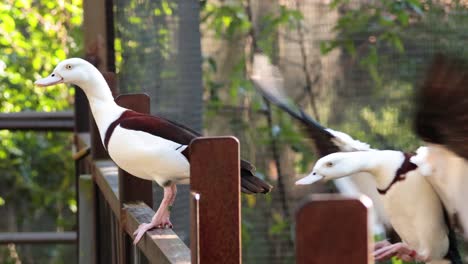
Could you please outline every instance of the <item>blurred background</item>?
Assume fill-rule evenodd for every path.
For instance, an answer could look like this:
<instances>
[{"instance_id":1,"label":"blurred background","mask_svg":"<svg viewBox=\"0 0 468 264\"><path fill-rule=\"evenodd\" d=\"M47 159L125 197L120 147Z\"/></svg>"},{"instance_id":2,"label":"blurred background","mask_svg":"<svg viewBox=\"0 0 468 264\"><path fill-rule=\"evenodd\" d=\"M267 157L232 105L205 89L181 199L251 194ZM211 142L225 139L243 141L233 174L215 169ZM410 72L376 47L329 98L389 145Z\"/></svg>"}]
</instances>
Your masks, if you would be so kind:
<instances>
[{"instance_id":1,"label":"blurred background","mask_svg":"<svg viewBox=\"0 0 468 264\"><path fill-rule=\"evenodd\" d=\"M285 79L285 88L292 101L324 125L347 133L377 148L415 150L420 142L411 130L413 89L434 53L441 51L467 58L468 1L437 0L361 0L287 0L265 1L258 0L192 1L170 0L102 0L108 11L104 25L111 33L102 44L108 51L107 68L117 72L121 92L147 92L152 98L151 111L183 123L207 135L234 135L240 139L242 156L256 164L259 175L275 186L274 192L265 196L242 196L242 238L244 263L294 263L294 215L298 202L308 193L337 191L334 183L312 187L297 187L294 182L309 172L316 158L309 140L289 116L266 104L249 79L254 52L262 51L279 67ZM73 0L5 0L0 3L0 113L33 111L46 112L73 110L74 89L63 85L41 88L32 86L35 79L49 74L58 62L68 57L84 57L94 51L84 36L83 19L91 1ZM73 134L68 132L40 132L0 130L0 232L76 231L77 203L76 199L74 165L72 158ZM72 263L78 258L74 244L0 244L0 263ZM181 186L173 216L176 233L188 243L188 186ZM158 205L162 190L155 185L154 190Z\"/></svg>"}]
</instances>

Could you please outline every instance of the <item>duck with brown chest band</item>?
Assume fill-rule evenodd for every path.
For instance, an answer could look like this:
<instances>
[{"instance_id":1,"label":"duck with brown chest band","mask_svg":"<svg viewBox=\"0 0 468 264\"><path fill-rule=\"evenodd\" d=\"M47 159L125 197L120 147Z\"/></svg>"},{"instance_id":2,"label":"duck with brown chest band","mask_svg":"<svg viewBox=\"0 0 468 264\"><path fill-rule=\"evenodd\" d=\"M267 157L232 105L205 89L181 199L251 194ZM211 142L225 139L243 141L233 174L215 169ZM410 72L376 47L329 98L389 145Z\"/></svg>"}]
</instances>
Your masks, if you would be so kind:
<instances>
[{"instance_id":1,"label":"duck with brown chest band","mask_svg":"<svg viewBox=\"0 0 468 264\"><path fill-rule=\"evenodd\" d=\"M189 180L190 158L188 154L189 143L194 139L202 135L182 125L164 118L135 112L117 105L103 76L95 67L86 61L78 58L66 59L58 64L51 75L35 82L39 86L48 86L60 83L70 83L78 86L83 90L87 97L103 143L113 161L124 170L137 177L155 181L164 188L164 196L159 208L153 217L151 222L140 225L134 234L135 236L134 243L138 242L147 230L154 228L163 228L172 227L170 220L170 210L177 192L176 183ZM246 161L241 161L241 191L249 194L270 192L272 186L255 176L255 167Z\"/></svg>"}]
</instances>

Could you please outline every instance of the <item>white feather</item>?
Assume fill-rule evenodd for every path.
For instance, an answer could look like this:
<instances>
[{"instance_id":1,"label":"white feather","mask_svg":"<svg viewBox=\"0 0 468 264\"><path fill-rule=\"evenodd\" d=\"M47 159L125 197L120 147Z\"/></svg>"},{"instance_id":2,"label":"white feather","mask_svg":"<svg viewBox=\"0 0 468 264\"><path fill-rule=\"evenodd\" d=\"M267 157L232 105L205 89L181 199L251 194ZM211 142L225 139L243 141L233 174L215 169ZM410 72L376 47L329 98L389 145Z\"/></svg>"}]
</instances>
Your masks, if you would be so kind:
<instances>
[{"instance_id":1,"label":"white feather","mask_svg":"<svg viewBox=\"0 0 468 264\"><path fill-rule=\"evenodd\" d=\"M429 144L425 150L424 156L420 155L420 160L416 160L421 166L433 168L429 174L425 174L432 185L440 197L451 218L457 217L457 222L459 222L464 231L465 237L468 238L468 208L467 204L468 200L468 162L443 146Z\"/></svg>"},{"instance_id":2,"label":"white feather","mask_svg":"<svg viewBox=\"0 0 468 264\"><path fill-rule=\"evenodd\" d=\"M336 138L332 139L332 141L339 147L341 151L345 152L358 151L366 151L371 150L370 145L366 143L353 139L352 137L345 133L327 128L326 130L330 133Z\"/></svg>"},{"instance_id":3,"label":"white feather","mask_svg":"<svg viewBox=\"0 0 468 264\"><path fill-rule=\"evenodd\" d=\"M108 146L109 155L121 168L134 175L149 180L155 180L158 184L162 185L167 181L178 181L189 177L189 161L180 153L187 147L185 146L176 150L181 145L175 142L140 131L130 130L117 126L114 131L110 139ZM131 144L123 144L120 142L131 142Z\"/></svg>"}]
</instances>

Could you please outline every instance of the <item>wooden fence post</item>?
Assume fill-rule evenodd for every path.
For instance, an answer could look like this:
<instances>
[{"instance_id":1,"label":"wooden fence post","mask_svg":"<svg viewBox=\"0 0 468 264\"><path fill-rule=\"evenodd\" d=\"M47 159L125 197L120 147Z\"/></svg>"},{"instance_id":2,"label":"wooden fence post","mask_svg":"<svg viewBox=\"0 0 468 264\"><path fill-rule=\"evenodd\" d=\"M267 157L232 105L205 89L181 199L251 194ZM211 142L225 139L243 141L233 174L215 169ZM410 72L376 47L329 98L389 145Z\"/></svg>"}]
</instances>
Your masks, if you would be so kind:
<instances>
[{"instance_id":1,"label":"wooden fence post","mask_svg":"<svg viewBox=\"0 0 468 264\"><path fill-rule=\"evenodd\" d=\"M307 197L296 213L296 263L301 264L368 264L373 263L370 247L372 239L370 229L368 211L372 205L370 199L364 196L359 199L346 197L334 194L317 194Z\"/></svg>"},{"instance_id":2,"label":"wooden fence post","mask_svg":"<svg viewBox=\"0 0 468 264\"><path fill-rule=\"evenodd\" d=\"M136 177L125 171L119 168L119 199L121 204L121 208L123 208L123 204L132 202L141 201L145 202L151 209L153 206L153 202L152 183L153 182ZM116 97L115 102L120 106L142 113L150 113L150 99L148 95L144 94L124 94ZM126 235L125 230L125 222L121 220L122 225L121 230L122 232L120 236L120 263L132 263L132 241L130 236Z\"/></svg>"},{"instance_id":3,"label":"wooden fence post","mask_svg":"<svg viewBox=\"0 0 468 264\"><path fill-rule=\"evenodd\" d=\"M123 170L119 169L119 193L121 204L126 203L140 201L144 201L151 209L153 206L152 182L150 181L135 177L128 173ZM148 95L144 94L124 94L118 96L115 100L117 104L123 107L142 113L150 113L150 99Z\"/></svg>"},{"instance_id":4,"label":"wooden fence post","mask_svg":"<svg viewBox=\"0 0 468 264\"><path fill-rule=\"evenodd\" d=\"M191 191L190 196L190 212L191 217L190 221L191 225L190 236L191 260L191 264L200 264L199 255L199 249L200 251L199 244L199 220L200 222L199 215L199 208L200 194Z\"/></svg>"},{"instance_id":5,"label":"wooden fence post","mask_svg":"<svg viewBox=\"0 0 468 264\"><path fill-rule=\"evenodd\" d=\"M94 230L94 236L96 248L95 251L96 257L95 257L97 264L103 260L108 260L108 251L106 247L109 245L106 243L109 238L108 233L106 227L98 228L100 223L106 215L102 215L106 209L99 205L100 204L99 197L99 188L94 181L93 188L95 191L92 198L95 218L94 219L94 226L96 227ZM90 136L90 141L91 155L93 160L105 159L109 159L109 156L107 152L104 148L97 126L92 115L89 115L90 121L89 119L90 124L89 128ZM102 74L107 82L112 93L115 94L118 89L116 83L117 78L115 73L107 72Z\"/></svg>"},{"instance_id":6,"label":"wooden fence post","mask_svg":"<svg viewBox=\"0 0 468 264\"><path fill-rule=\"evenodd\" d=\"M96 246L96 242L93 238L95 225L93 227L94 219L95 215L94 214L92 200L93 193L95 190L93 189L94 185L92 180L91 175L80 175L79 180L79 186L80 186L78 195L79 201L79 212L78 210L80 227L79 232L79 236L81 239L79 241L79 248L78 255L79 263L87 263L92 264L96 263L96 258L95 260L96 252L95 253Z\"/></svg>"},{"instance_id":7,"label":"wooden fence post","mask_svg":"<svg viewBox=\"0 0 468 264\"><path fill-rule=\"evenodd\" d=\"M190 145L190 183L192 192L199 194L198 208L199 214L199 223L191 223L191 234L197 234L198 240L196 244L200 252L192 252L192 257L200 263L213 263L236 264L241 263L240 208L240 172L239 141L233 137L208 137L194 139ZM192 219L197 219L193 214L197 212L192 205ZM197 249L192 247L192 251Z\"/></svg>"}]
</instances>

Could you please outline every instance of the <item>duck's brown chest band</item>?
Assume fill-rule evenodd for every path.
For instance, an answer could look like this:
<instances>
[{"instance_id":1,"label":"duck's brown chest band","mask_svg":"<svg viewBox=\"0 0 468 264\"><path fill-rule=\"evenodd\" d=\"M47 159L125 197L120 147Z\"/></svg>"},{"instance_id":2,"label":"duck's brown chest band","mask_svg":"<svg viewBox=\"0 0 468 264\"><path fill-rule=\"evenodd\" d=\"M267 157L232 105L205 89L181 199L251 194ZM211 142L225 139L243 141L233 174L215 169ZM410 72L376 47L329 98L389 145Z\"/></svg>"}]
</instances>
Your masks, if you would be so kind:
<instances>
[{"instance_id":1,"label":"duck's brown chest band","mask_svg":"<svg viewBox=\"0 0 468 264\"><path fill-rule=\"evenodd\" d=\"M106 131L104 141L104 146L107 151L108 147L108 146L110 138L112 134L115 129L122 121L123 120L130 117L138 115L137 113L129 110L123 112L121 116L109 125L108 129Z\"/></svg>"},{"instance_id":2,"label":"duck's brown chest band","mask_svg":"<svg viewBox=\"0 0 468 264\"><path fill-rule=\"evenodd\" d=\"M377 188L378 193L382 195L386 194L386 193L396 182L404 180L406 177L406 173L416 169L418 166L410 161L410 158L415 155L414 154L408 153L404 153L405 158L402 164L398 170L396 171L395 176L392 181L384 190Z\"/></svg>"}]
</instances>

